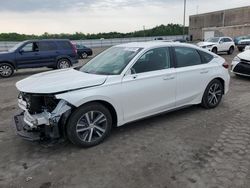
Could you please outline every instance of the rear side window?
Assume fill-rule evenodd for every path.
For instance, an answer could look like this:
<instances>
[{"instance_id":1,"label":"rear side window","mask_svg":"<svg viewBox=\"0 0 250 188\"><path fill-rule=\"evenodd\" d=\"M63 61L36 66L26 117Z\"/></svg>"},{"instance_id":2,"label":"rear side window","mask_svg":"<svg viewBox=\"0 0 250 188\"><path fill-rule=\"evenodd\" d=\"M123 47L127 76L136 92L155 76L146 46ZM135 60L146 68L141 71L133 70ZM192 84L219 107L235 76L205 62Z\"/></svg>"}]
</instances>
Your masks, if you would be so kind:
<instances>
[{"instance_id":1,"label":"rear side window","mask_svg":"<svg viewBox=\"0 0 250 188\"><path fill-rule=\"evenodd\" d=\"M203 64L204 63L208 63L209 62L214 58L213 55L210 54L202 51L199 51L200 55L202 59Z\"/></svg>"},{"instance_id":2,"label":"rear side window","mask_svg":"<svg viewBox=\"0 0 250 188\"><path fill-rule=\"evenodd\" d=\"M202 64L201 56L200 55L196 49L185 47L175 47L174 50L175 50L177 67L184 67L197 65Z\"/></svg>"},{"instance_id":3,"label":"rear side window","mask_svg":"<svg viewBox=\"0 0 250 188\"><path fill-rule=\"evenodd\" d=\"M66 41L57 41L57 43L61 50L62 49L67 50L71 50L72 48L72 44L71 46L70 42Z\"/></svg>"},{"instance_id":4,"label":"rear side window","mask_svg":"<svg viewBox=\"0 0 250 188\"><path fill-rule=\"evenodd\" d=\"M51 41L47 42L49 41L44 42L46 41L42 42L39 42L39 51L52 51L57 49L56 44L53 42Z\"/></svg>"}]
</instances>

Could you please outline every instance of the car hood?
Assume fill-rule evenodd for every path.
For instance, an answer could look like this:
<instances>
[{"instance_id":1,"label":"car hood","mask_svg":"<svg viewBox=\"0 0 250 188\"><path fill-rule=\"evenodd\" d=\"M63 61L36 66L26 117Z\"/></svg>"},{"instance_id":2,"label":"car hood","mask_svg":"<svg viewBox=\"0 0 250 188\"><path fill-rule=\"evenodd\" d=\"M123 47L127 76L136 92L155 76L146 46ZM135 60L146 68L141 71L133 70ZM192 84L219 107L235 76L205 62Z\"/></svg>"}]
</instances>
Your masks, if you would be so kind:
<instances>
[{"instance_id":1,"label":"car hood","mask_svg":"<svg viewBox=\"0 0 250 188\"><path fill-rule=\"evenodd\" d=\"M74 69L63 69L61 70L51 71L43 73L36 74L20 81L16 83L17 90L28 93L47 94L57 93L72 90L84 88L101 85L106 81L107 77L106 75L99 75L89 74L78 71Z\"/></svg>"},{"instance_id":2,"label":"car hood","mask_svg":"<svg viewBox=\"0 0 250 188\"><path fill-rule=\"evenodd\" d=\"M250 61L250 50L247 50L239 54L238 55L239 58L245 60Z\"/></svg>"},{"instance_id":3,"label":"car hood","mask_svg":"<svg viewBox=\"0 0 250 188\"><path fill-rule=\"evenodd\" d=\"M209 42L200 42L196 44L199 46L207 46L216 44L217 43Z\"/></svg>"}]
</instances>

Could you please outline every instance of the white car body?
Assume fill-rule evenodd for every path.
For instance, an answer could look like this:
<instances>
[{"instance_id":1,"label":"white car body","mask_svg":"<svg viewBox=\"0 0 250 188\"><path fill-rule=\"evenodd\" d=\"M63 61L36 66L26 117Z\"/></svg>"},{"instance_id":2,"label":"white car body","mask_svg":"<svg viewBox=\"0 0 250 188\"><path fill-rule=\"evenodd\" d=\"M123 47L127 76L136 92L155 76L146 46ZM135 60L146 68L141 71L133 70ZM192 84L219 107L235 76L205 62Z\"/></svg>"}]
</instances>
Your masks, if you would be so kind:
<instances>
[{"instance_id":1,"label":"white car body","mask_svg":"<svg viewBox=\"0 0 250 188\"><path fill-rule=\"evenodd\" d=\"M250 77L250 48L249 50L245 50L244 52L238 54L233 60L231 66L231 72L232 72L237 75L246 76Z\"/></svg>"},{"instance_id":2,"label":"white car body","mask_svg":"<svg viewBox=\"0 0 250 188\"><path fill-rule=\"evenodd\" d=\"M213 51L214 48L218 49L217 50L217 52L228 52L230 48L231 47L235 48L235 44L233 40L231 39L233 38L227 37L215 37L213 38L218 38L218 41L216 42L207 42L211 39L208 39L208 41L202 42L197 43L197 47L198 46L209 51Z\"/></svg>"},{"instance_id":3,"label":"white car body","mask_svg":"<svg viewBox=\"0 0 250 188\"><path fill-rule=\"evenodd\" d=\"M59 116L66 111L69 107L65 102L76 108L80 107L87 103L95 101L102 101L109 104L114 108L117 118L117 127L133 121L164 112L182 107L201 103L205 89L212 80L217 78L223 80L224 94L228 92L230 77L227 70L222 65L226 62L223 58L199 48L194 45L178 43L148 42L143 43L133 43L118 45L118 47L135 48L140 48L142 49L128 64L119 75L98 75L85 73L74 69L69 69L59 70L37 74L17 82L16 86L19 91L26 93L36 93L48 95L53 94L57 99L61 100L60 106L50 114L47 113L37 114L30 123L34 122L38 123L34 119L39 118L39 121L45 122L49 122L48 118ZM174 67L161 70L147 72L135 74L131 74L131 68L140 57L148 51L159 47L183 47L190 48L208 53L214 58L208 63L191 66L176 68ZM28 113L28 110L22 105L23 101L19 101L19 106L26 112L27 120L32 119L32 115ZM40 125L34 124L30 127L35 127Z\"/></svg>"},{"instance_id":4,"label":"white car body","mask_svg":"<svg viewBox=\"0 0 250 188\"><path fill-rule=\"evenodd\" d=\"M250 46L249 45L245 47L244 51L249 50L250 50Z\"/></svg>"}]
</instances>

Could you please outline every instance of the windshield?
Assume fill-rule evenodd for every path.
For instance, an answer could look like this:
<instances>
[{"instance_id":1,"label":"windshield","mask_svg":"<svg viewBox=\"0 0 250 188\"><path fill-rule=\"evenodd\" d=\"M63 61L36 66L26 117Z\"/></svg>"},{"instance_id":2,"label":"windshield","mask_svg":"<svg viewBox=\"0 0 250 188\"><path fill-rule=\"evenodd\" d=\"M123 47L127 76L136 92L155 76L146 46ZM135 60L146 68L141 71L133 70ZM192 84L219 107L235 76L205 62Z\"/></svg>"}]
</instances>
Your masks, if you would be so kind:
<instances>
[{"instance_id":1,"label":"windshield","mask_svg":"<svg viewBox=\"0 0 250 188\"><path fill-rule=\"evenodd\" d=\"M211 38L207 40L207 42L211 42L215 43L219 42L220 37L219 39L219 37L213 37L215 38Z\"/></svg>"},{"instance_id":2,"label":"windshield","mask_svg":"<svg viewBox=\"0 0 250 188\"><path fill-rule=\"evenodd\" d=\"M88 63L81 68L80 71L93 74L112 75L116 75L120 74L127 65L138 53L141 49L142 48L130 47L113 47L105 51L93 59Z\"/></svg>"},{"instance_id":3,"label":"windshield","mask_svg":"<svg viewBox=\"0 0 250 188\"><path fill-rule=\"evenodd\" d=\"M23 42L21 42L17 44L16 45L9 49L8 50L9 52L13 52L25 43Z\"/></svg>"}]
</instances>

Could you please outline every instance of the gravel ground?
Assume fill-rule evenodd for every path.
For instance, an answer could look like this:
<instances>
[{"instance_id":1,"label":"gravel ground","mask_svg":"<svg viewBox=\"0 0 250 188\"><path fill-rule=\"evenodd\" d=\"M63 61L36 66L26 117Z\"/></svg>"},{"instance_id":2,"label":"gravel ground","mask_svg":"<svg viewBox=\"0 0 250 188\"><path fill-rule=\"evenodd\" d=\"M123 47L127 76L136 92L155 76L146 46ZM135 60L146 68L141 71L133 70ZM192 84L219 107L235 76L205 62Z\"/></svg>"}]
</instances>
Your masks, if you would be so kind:
<instances>
[{"instance_id":1,"label":"gravel ground","mask_svg":"<svg viewBox=\"0 0 250 188\"><path fill-rule=\"evenodd\" d=\"M14 86L15 82L35 73L50 70L43 68L18 71L11 79L0 79L0 164L0 187L46 188L51 187L113 188L135 188L139 187L166 188L181 188L185 187L210 188L222 187L229 188L248 188L250 184L250 88L250 79L232 76L229 93L224 98L220 106L212 110L206 110L197 105L185 109L136 122L114 129L110 137L103 144L87 149L80 149L67 142L61 143L50 147L36 143L27 142L14 135L10 127L12 116L18 109L16 100L18 92ZM229 63L236 54L230 56L222 55ZM99 53L103 49L95 49L95 54ZM83 64L89 60L83 60L78 64Z\"/></svg>"}]
</instances>

